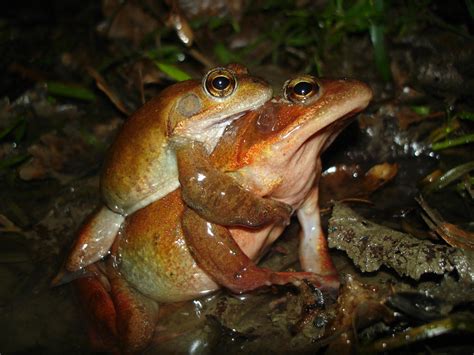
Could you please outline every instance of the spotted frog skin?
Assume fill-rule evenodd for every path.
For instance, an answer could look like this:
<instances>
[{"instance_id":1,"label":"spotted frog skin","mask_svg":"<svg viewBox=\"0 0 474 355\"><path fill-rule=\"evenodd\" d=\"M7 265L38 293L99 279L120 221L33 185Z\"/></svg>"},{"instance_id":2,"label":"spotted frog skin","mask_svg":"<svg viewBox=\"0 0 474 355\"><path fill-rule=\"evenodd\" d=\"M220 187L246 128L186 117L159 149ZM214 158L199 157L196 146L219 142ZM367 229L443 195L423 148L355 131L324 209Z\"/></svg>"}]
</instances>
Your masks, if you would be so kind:
<instances>
[{"instance_id":1,"label":"spotted frog skin","mask_svg":"<svg viewBox=\"0 0 474 355\"><path fill-rule=\"evenodd\" d=\"M114 245L111 258L102 267L97 264L89 268L95 275L75 281L89 314L101 319L101 329L106 328L128 352L143 349L153 336L159 302L174 302L192 299L224 287L235 293L239 293L274 284L282 284L307 279L318 286L337 291L339 284L336 272L328 255L326 242L320 224L318 201L318 182L321 171L320 155L348 122L347 118L364 109L372 97L372 91L362 82L346 80L323 80L308 76L300 76L285 83L284 98L276 99L232 122L226 129L209 158L204 147L198 143L191 155L178 157L181 187L128 217L121 232ZM259 203L263 200L271 199L291 206L302 226L299 254L303 272L276 272L257 267L256 262L281 234L285 226L281 221L264 223L248 221L260 211L252 209L253 203ZM213 178L217 168L221 178ZM252 228L241 226L251 224Z\"/></svg>"},{"instance_id":2,"label":"spotted frog skin","mask_svg":"<svg viewBox=\"0 0 474 355\"><path fill-rule=\"evenodd\" d=\"M181 154L188 154L194 144L199 144L208 154L213 151L226 126L249 110L254 110L270 99L272 95L272 89L266 82L248 74L247 69L240 65L234 64L224 68L215 68L208 72L201 81L189 80L172 85L146 104L128 119L122 128L111 147L104 163L100 183L104 204L89 219L80 230L65 265L64 269L69 272L74 272L100 259L107 254L126 216L158 200L179 187L177 158ZM275 202L268 201L266 205L272 205L277 211L274 213L288 216L291 211L287 207Z\"/></svg>"}]
</instances>

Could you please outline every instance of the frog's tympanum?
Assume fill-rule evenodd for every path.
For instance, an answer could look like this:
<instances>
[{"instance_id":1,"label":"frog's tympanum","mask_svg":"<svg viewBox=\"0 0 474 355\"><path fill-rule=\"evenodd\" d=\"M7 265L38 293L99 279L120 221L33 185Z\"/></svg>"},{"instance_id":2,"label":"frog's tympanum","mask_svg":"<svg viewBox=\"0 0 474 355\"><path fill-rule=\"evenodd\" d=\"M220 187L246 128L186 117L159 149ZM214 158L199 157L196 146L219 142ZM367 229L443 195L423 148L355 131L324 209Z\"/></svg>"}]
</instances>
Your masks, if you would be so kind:
<instances>
[{"instance_id":1,"label":"frog's tympanum","mask_svg":"<svg viewBox=\"0 0 474 355\"><path fill-rule=\"evenodd\" d=\"M159 302L174 302L192 299L224 287L235 293L243 293L266 285L290 283L306 278L317 286L335 290L339 285L336 272L328 255L326 243L320 224L318 205L318 181L321 169L320 155L347 123L348 118L366 107L372 96L371 90L361 82L346 80L320 80L310 76L301 76L285 83L284 98L274 100L234 121L228 126L209 157L205 144L196 143L177 159L181 186L160 199L128 216L112 248L112 256L104 263L95 263L88 268L94 274L75 281L87 310L95 320L94 340L99 344L97 334L109 334L101 340L108 346L119 338L121 347L129 351L141 350L149 342L154 332ZM268 200L274 200L289 206L295 211L302 226L300 249L301 272L276 272L258 267L255 263L284 229L284 220L267 218L275 211L258 209Z\"/></svg>"},{"instance_id":2,"label":"frog's tympanum","mask_svg":"<svg viewBox=\"0 0 474 355\"><path fill-rule=\"evenodd\" d=\"M213 150L228 124L250 110L256 109L270 99L272 95L271 87L265 81L249 75L245 68L236 64L223 68L216 68L208 72L203 81L189 80L175 84L162 91L160 95L147 103L127 120L111 147L104 164L101 179L101 191L105 205L92 215L79 232L78 237L65 264L65 270L76 271L102 258L109 250L126 216L161 198L179 187L177 160L180 154L187 155L193 144L200 144L208 155ZM287 219L291 211L282 204L268 199L266 204L275 208L277 213L286 213Z\"/></svg>"}]
</instances>

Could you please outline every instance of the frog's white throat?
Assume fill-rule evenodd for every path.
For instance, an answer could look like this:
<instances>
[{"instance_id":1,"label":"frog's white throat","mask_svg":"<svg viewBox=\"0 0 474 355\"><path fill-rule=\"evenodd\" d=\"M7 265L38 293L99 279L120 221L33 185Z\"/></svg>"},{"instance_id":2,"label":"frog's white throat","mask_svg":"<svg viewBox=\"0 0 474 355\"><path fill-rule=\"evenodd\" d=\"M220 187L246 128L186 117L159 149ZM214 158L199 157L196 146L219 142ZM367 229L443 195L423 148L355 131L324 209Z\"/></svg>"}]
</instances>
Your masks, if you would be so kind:
<instances>
[{"instance_id":1,"label":"frog's white throat","mask_svg":"<svg viewBox=\"0 0 474 355\"><path fill-rule=\"evenodd\" d=\"M247 111L240 112L229 116L222 117L218 119L203 121L196 122L191 126L186 128L180 135L185 138L196 141L201 142L205 147L208 153L211 154L214 150L221 137L222 137L226 128L234 121L245 115Z\"/></svg>"}]
</instances>

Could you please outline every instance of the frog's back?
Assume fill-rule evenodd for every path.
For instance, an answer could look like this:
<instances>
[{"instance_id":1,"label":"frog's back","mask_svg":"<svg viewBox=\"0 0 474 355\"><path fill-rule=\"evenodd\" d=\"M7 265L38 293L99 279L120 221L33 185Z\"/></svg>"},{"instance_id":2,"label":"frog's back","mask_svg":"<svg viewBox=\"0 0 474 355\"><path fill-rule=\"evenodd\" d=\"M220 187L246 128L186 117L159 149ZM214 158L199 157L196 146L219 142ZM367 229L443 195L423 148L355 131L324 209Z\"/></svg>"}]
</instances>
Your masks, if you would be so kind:
<instances>
[{"instance_id":1,"label":"frog's back","mask_svg":"<svg viewBox=\"0 0 474 355\"><path fill-rule=\"evenodd\" d=\"M179 83L166 89L158 96L147 103L127 120L116 138L109 151L102 170L101 183L102 195L108 207L121 214L127 215L174 190L179 187L175 152L169 148L167 131L169 116L173 111L176 104L176 99L182 91L197 84L193 81Z\"/></svg>"}]
</instances>

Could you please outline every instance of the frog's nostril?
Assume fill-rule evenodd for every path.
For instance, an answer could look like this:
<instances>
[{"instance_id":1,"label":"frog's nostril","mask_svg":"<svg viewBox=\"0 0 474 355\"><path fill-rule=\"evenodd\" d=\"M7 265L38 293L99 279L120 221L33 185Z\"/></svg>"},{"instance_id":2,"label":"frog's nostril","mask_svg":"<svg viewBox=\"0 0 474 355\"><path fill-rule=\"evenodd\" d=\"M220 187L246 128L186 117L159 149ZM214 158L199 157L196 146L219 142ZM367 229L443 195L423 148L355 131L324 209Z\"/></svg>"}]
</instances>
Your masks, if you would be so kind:
<instances>
[{"instance_id":1,"label":"frog's nostril","mask_svg":"<svg viewBox=\"0 0 474 355\"><path fill-rule=\"evenodd\" d=\"M263 85L268 85L268 83L263 79L256 77L252 77L251 80L254 84L255 83Z\"/></svg>"}]
</instances>

